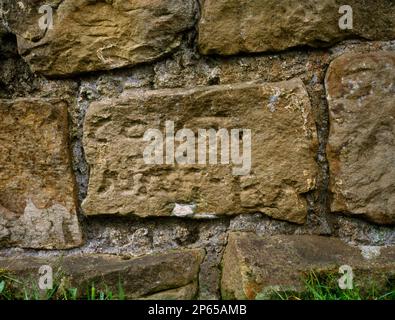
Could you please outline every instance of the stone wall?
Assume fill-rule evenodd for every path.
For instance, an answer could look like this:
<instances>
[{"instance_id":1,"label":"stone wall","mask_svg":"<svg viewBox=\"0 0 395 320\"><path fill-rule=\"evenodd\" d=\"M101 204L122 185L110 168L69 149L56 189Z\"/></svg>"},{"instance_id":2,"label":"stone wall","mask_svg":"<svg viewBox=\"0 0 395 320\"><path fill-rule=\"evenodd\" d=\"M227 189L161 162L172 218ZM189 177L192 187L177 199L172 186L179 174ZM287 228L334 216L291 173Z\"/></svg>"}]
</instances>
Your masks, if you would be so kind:
<instances>
[{"instance_id":1,"label":"stone wall","mask_svg":"<svg viewBox=\"0 0 395 320\"><path fill-rule=\"evenodd\" d=\"M347 0L353 11L353 27L344 31L339 25L341 1L237 0L157 0L153 1L89 0L23 1L1 0L0 36L0 266L20 273L33 272L44 264L59 265L78 284L99 278L113 285L121 276L129 298L187 299L254 298L269 287L298 285L298 274L311 269L329 269L348 263L358 270L394 274L395 266L395 4L392 0L365 1ZM235 166L228 163L181 163L165 158L164 163L155 165L144 162L145 133L150 129L167 130L167 121L173 122L175 131L188 127L197 136L199 129L249 129L251 133L251 169L245 174L235 174ZM53 10L44 12L38 9L49 4ZM296 267L291 270L283 265L285 260Z\"/></svg>"}]
</instances>

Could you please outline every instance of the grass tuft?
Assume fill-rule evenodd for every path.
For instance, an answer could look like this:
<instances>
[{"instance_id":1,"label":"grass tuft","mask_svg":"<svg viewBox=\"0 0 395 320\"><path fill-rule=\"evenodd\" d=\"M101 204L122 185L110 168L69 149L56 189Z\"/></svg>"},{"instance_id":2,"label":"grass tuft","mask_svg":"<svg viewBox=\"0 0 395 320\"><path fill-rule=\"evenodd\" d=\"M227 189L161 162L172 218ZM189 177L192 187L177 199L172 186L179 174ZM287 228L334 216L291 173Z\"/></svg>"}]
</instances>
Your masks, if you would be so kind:
<instances>
[{"instance_id":1,"label":"grass tuft","mask_svg":"<svg viewBox=\"0 0 395 320\"><path fill-rule=\"evenodd\" d=\"M354 285L353 289L341 289L338 284L338 280L339 276L336 274L318 274L314 272L309 272L304 276L303 283L303 288L301 292L297 292L289 290L272 290L272 293L268 299L283 300L395 300L395 285L393 281L387 281L386 285L382 286L372 283L368 286L362 289L358 285Z\"/></svg>"},{"instance_id":2,"label":"grass tuft","mask_svg":"<svg viewBox=\"0 0 395 320\"><path fill-rule=\"evenodd\" d=\"M88 286L85 291L77 288L65 286L63 277L59 276L54 279L54 284L52 289L48 290L40 290L36 282L34 281L26 280L22 282L11 275L11 274L0 269L0 300L125 300L125 293L120 279L118 285L118 295L114 294L106 284L102 285L100 289L93 283ZM78 294L81 292L85 292L85 294Z\"/></svg>"}]
</instances>

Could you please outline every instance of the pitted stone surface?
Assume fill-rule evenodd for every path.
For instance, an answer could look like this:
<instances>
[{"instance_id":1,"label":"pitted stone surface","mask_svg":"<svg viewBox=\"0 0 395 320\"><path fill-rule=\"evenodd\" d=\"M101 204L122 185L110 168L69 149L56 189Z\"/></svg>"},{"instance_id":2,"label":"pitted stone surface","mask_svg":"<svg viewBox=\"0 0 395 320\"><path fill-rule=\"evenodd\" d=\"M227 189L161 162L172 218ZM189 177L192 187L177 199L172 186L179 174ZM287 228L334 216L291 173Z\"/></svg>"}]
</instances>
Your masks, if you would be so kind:
<instances>
[{"instance_id":1,"label":"pitted stone surface","mask_svg":"<svg viewBox=\"0 0 395 320\"><path fill-rule=\"evenodd\" d=\"M127 94L119 98L92 103L87 112L84 127L84 147L90 168L88 195L83 204L83 210L87 215L108 214L134 214L140 216L214 217L218 215L224 215L253 212L262 212L275 218L300 223L304 223L307 212L307 203L302 195L314 189L317 166L315 161L317 137L308 95L302 82L296 79L285 82L262 84L247 83L189 89L143 91ZM198 129L223 128L229 131L235 128L252 130L251 170L247 175L235 176L234 169L238 165L228 164L205 165L199 164L146 164L143 159L143 153L148 143L143 141L144 133L149 129L163 129L167 120L175 122L175 131L181 128L187 128L197 133Z\"/></svg>"}]
</instances>

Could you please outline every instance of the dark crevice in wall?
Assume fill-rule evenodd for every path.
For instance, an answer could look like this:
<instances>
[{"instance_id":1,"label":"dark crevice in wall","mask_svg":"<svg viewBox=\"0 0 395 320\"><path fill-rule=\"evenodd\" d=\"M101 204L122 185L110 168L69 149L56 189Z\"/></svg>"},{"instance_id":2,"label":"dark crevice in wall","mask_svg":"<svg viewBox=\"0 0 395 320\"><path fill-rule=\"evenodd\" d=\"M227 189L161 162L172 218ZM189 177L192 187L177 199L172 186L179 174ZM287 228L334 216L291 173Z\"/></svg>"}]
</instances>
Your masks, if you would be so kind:
<instances>
[{"instance_id":1,"label":"dark crevice in wall","mask_svg":"<svg viewBox=\"0 0 395 320\"><path fill-rule=\"evenodd\" d=\"M329 164L326 155L326 148L329 135L329 115L324 82L325 74L325 70L321 75L321 82L322 90L314 91L309 84L306 85L312 106L315 113L318 142L318 145L316 161L319 169L316 185L316 190L307 194L306 197L309 209L308 222L321 226L322 234L326 234L328 235L332 233L332 225L330 213L329 179Z\"/></svg>"},{"instance_id":2,"label":"dark crevice in wall","mask_svg":"<svg viewBox=\"0 0 395 320\"><path fill-rule=\"evenodd\" d=\"M0 98L8 99L12 98L23 97L35 94L39 91L41 83L41 78L31 72L26 62L19 56L17 48L17 41L16 36L10 33L0 33L0 76Z\"/></svg>"},{"instance_id":3,"label":"dark crevice in wall","mask_svg":"<svg viewBox=\"0 0 395 320\"><path fill-rule=\"evenodd\" d=\"M316 198L317 206L318 204L317 210L320 216L324 217L328 224L330 229L333 230L332 221L332 216L330 206L330 200L331 202L329 187L330 180L329 163L327 158L326 149L328 141L329 135L330 126L329 119L329 111L328 102L326 98L326 92L325 83L323 83L324 93L321 98L320 111L320 119L321 127L318 131L319 145L317 161L319 165L321 171L320 176L321 183L317 191ZM326 68L325 67L324 76L325 80Z\"/></svg>"},{"instance_id":4,"label":"dark crevice in wall","mask_svg":"<svg viewBox=\"0 0 395 320\"><path fill-rule=\"evenodd\" d=\"M82 139L83 135L83 124L85 116L89 103L86 99L86 93L81 90L81 82L79 82L77 95L73 112L73 124L71 132L72 132L72 144L73 164L73 168L76 178L78 191L79 209L81 209L80 206L87 193L88 182L89 172L89 167L86 161L84 152Z\"/></svg>"}]
</instances>

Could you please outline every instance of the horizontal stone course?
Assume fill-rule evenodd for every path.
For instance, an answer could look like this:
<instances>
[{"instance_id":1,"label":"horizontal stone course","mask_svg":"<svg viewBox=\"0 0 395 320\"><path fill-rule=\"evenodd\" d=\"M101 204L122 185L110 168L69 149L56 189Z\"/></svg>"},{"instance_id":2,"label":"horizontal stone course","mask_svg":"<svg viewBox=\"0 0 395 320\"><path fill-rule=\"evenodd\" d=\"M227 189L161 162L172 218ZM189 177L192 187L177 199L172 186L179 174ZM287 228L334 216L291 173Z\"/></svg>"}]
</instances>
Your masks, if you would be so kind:
<instances>
[{"instance_id":1,"label":"horizontal stone course","mask_svg":"<svg viewBox=\"0 0 395 320\"><path fill-rule=\"evenodd\" d=\"M39 268L44 265L50 266L53 272L54 282L58 281L68 288L78 288L79 295L84 295L87 289L94 285L97 290L106 290L117 296L120 284L126 298L131 299L143 298L164 299L193 299L197 293L197 282L200 265L204 257L204 250L194 249L185 249L177 250L135 258L101 254L74 255L62 257L24 257L0 258L0 269L26 281L26 285L36 283Z\"/></svg>"}]
</instances>

